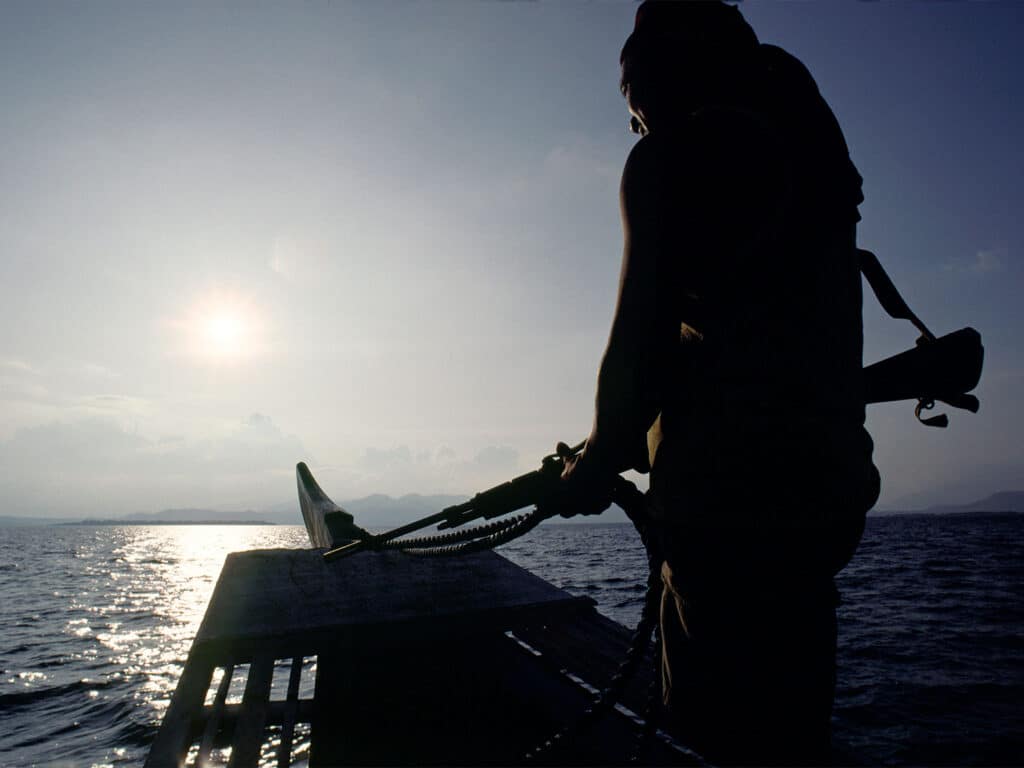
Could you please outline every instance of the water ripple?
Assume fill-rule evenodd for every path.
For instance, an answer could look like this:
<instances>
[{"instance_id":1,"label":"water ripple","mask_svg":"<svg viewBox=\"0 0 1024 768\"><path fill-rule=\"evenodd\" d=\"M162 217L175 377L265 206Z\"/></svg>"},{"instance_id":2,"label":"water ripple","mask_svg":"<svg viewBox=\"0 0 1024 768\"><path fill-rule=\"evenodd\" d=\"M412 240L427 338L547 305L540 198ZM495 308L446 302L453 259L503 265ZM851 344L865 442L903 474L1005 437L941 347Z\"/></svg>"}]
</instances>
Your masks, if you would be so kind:
<instances>
[{"instance_id":1,"label":"water ripple","mask_svg":"<svg viewBox=\"0 0 1024 768\"><path fill-rule=\"evenodd\" d=\"M0 765L47 763L137 765L143 761L179 675L227 552L258 547L307 546L302 527L132 527L4 528L0 546L0 627ZM835 738L851 762L895 765L1024 764L1024 521L1021 517L963 518L871 518L860 551L837 581L843 597L840 609L839 676L834 723ZM635 625L642 606L647 564L643 549L629 525L547 525L502 548L502 554L566 590L593 598L601 611L622 624Z\"/></svg>"}]
</instances>

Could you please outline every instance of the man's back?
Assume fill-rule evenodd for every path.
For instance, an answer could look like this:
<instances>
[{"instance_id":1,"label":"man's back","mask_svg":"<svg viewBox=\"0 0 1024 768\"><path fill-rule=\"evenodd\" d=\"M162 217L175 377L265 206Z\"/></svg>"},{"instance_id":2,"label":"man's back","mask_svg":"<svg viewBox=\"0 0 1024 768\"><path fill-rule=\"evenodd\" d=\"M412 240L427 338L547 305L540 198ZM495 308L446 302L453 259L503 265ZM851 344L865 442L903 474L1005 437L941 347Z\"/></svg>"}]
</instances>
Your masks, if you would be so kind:
<instances>
[{"instance_id":1,"label":"man's back","mask_svg":"<svg viewBox=\"0 0 1024 768\"><path fill-rule=\"evenodd\" d=\"M671 304L684 328L676 356L664 375L661 414L653 444L652 490L689 525L736 527L804 524L809 515L825 526L841 495L871 479L871 444L863 430L861 286L854 248L860 181L832 115L803 67L776 48L762 46L762 64L742 94L696 112L683 131L647 137L661 172L652 182L662 187L660 220L673 222L661 235L672 245L659 256L668 262L659 300ZM857 499L858 515L871 504Z\"/></svg>"}]
</instances>

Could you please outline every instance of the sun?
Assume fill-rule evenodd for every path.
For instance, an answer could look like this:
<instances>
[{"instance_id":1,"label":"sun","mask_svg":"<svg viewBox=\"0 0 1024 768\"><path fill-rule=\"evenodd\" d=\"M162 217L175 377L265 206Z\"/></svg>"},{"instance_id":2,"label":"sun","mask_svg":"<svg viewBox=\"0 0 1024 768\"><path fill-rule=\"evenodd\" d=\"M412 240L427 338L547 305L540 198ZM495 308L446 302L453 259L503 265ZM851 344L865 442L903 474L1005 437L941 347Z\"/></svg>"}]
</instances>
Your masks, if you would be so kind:
<instances>
[{"instance_id":1,"label":"sun","mask_svg":"<svg viewBox=\"0 0 1024 768\"><path fill-rule=\"evenodd\" d=\"M244 346L246 333L245 321L238 312L231 308L225 308L216 311L206 319L202 331L207 350L215 356L222 357L229 357L238 356Z\"/></svg>"},{"instance_id":2,"label":"sun","mask_svg":"<svg viewBox=\"0 0 1024 768\"><path fill-rule=\"evenodd\" d=\"M184 319L178 326L181 331L184 350L188 356L201 362L221 364L247 361L259 356L264 349L262 314L253 301L239 294L220 291L212 291L197 298L185 314Z\"/></svg>"}]
</instances>

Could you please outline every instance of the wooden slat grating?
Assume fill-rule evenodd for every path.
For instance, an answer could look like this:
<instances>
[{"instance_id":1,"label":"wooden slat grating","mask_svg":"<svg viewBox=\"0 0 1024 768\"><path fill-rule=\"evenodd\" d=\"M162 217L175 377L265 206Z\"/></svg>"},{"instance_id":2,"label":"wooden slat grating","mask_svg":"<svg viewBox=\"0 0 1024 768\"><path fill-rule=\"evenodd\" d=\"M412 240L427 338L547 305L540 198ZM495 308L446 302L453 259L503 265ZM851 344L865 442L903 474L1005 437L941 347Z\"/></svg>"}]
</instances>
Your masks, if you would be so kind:
<instances>
[{"instance_id":1,"label":"wooden slat grating","mask_svg":"<svg viewBox=\"0 0 1024 768\"><path fill-rule=\"evenodd\" d=\"M291 759L291 751L295 725L298 712L298 700L299 686L302 673L303 659L300 655L292 659L283 718L281 741L278 754L278 768L289 768Z\"/></svg>"},{"instance_id":2,"label":"wooden slat grating","mask_svg":"<svg viewBox=\"0 0 1024 768\"><path fill-rule=\"evenodd\" d=\"M256 656L251 663L238 721L235 728L229 768L244 768L257 765L260 755L269 701L270 689L273 675L274 659L272 655L263 653Z\"/></svg>"},{"instance_id":3,"label":"wooden slat grating","mask_svg":"<svg viewBox=\"0 0 1024 768\"><path fill-rule=\"evenodd\" d=\"M527 731L541 738L592 697L562 672L563 668L598 689L607 683L628 647L629 631L595 612L585 599L572 597L492 554L427 565L403 556L367 555L321 569L318 553L291 550L232 554L224 569L147 764L151 766L182 766L187 757L204 766L231 742L230 766L256 766L260 760L287 767L295 760L296 741L311 765L353 764L392 754L424 764L475 763L499 756L513 760ZM413 751L401 752L385 726L372 739L361 732L340 732L336 724L358 718L367 701L417 734ZM500 660L508 657L508 630L541 652L541 658L520 651L509 674L499 673ZM487 714L508 690L529 706L499 706L503 717ZM630 728L624 724L600 738L621 750ZM630 708L641 712L645 692L637 682L624 699ZM306 657L316 657L315 692L305 678L310 668ZM551 694L550 712L531 702L545 691ZM395 670L388 669L411 652L422 657ZM226 667L225 677L210 687L215 668ZM466 731L452 725L463 716L472 724ZM650 662L644 661L639 676L650 679ZM514 737L516 750L500 742ZM416 725L428 714L431 727ZM285 673L288 690L281 701Z\"/></svg>"},{"instance_id":4,"label":"wooden slat grating","mask_svg":"<svg viewBox=\"0 0 1024 768\"><path fill-rule=\"evenodd\" d=\"M206 717L206 721L196 761L196 768L204 768L208 762L219 728L227 696L234 670L234 665L229 663L223 667L223 674L211 707L204 707L204 713Z\"/></svg>"},{"instance_id":5,"label":"wooden slat grating","mask_svg":"<svg viewBox=\"0 0 1024 768\"><path fill-rule=\"evenodd\" d=\"M216 665L208 655L194 647L189 656L160 728L152 745L145 766L149 768L179 768L184 762L185 756L191 744L197 714L202 712L205 697Z\"/></svg>"}]
</instances>

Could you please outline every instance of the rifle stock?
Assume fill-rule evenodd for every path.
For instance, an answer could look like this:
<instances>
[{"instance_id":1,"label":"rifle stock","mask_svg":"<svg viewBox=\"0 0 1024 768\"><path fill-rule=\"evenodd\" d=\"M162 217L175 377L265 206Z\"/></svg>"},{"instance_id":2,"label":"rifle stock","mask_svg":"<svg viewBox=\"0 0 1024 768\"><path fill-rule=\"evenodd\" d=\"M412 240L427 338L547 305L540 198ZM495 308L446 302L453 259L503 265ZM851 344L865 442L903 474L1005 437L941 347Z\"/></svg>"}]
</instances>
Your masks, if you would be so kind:
<instances>
[{"instance_id":1,"label":"rifle stock","mask_svg":"<svg viewBox=\"0 0 1024 768\"><path fill-rule=\"evenodd\" d=\"M966 394L978 384L982 369L984 353L980 335L975 329L967 327L933 340L921 340L916 347L873 364L864 368L864 388L866 404L916 399L941 401L958 408L962 408L976 412L978 408L977 398Z\"/></svg>"}]
</instances>

